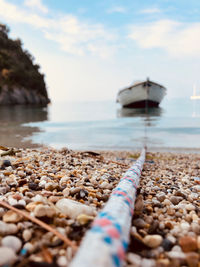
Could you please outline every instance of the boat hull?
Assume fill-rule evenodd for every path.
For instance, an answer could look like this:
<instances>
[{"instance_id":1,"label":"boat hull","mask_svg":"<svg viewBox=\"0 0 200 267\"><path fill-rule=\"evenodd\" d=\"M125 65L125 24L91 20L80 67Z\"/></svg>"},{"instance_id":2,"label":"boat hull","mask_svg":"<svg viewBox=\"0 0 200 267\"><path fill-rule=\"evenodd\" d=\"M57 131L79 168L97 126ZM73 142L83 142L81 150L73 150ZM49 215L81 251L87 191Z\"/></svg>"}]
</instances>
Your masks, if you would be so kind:
<instances>
[{"instance_id":1,"label":"boat hull","mask_svg":"<svg viewBox=\"0 0 200 267\"><path fill-rule=\"evenodd\" d=\"M145 100L141 101L135 102L125 105L123 105L123 107L128 108L138 108L153 107L157 107L160 105L158 104L160 103L149 100Z\"/></svg>"},{"instance_id":2,"label":"boat hull","mask_svg":"<svg viewBox=\"0 0 200 267\"><path fill-rule=\"evenodd\" d=\"M117 100L123 107L136 108L154 107L158 107L160 103L164 97L166 93L166 89L162 86L158 84L148 81L148 83L146 82L140 83L131 87L121 90L118 94Z\"/></svg>"}]
</instances>

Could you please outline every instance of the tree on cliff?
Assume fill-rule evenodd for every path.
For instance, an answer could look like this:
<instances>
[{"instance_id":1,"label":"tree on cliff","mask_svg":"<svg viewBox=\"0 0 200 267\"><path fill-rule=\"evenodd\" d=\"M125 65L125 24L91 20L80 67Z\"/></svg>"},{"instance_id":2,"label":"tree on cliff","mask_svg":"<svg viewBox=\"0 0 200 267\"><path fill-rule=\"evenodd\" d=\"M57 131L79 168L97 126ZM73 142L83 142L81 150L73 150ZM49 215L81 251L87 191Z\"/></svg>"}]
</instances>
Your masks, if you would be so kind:
<instances>
[{"instance_id":1,"label":"tree on cliff","mask_svg":"<svg viewBox=\"0 0 200 267\"><path fill-rule=\"evenodd\" d=\"M9 38L8 33L9 35L9 29L5 24L0 24L0 94L5 85L11 92L15 88L24 88L30 92L34 95L38 95L41 99L46 99L46 103L50 102L49 101L43 74L39 72L40 67L38 64L34 64L34 59L28 51L22 48L22 43L20 39L13 40ZM30 101L25 101L29 104Z\"/></svg>"}]
</instances>

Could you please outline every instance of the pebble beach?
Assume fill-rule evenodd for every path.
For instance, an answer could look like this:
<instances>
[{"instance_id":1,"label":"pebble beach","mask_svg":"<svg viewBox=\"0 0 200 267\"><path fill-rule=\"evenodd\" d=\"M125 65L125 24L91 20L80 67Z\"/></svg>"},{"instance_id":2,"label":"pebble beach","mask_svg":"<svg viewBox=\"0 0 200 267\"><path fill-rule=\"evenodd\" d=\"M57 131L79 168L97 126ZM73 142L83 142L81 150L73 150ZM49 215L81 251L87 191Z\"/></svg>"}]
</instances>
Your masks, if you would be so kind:
<instances>
[{"instance_id":1,"label":"pebble beach","mask_svg":"<svg viewBox=\"0 0 200 267\"><path fill-rule=\"evenodd\" d=\"M78 249L85 234L90 227L96 215L104 206L113 190L126 170L132 165L139 156L140 152L120 151L75 151L64 148L57 150L52 148L12 149L1 147L0 154L0 205L0 266L69 266ZM124 267L183 266L200 267L200 259L200 158L200 154L152 153L148 152L140 180L130 234L130 242L127 252Z\"/></svg>"}]
</instances>

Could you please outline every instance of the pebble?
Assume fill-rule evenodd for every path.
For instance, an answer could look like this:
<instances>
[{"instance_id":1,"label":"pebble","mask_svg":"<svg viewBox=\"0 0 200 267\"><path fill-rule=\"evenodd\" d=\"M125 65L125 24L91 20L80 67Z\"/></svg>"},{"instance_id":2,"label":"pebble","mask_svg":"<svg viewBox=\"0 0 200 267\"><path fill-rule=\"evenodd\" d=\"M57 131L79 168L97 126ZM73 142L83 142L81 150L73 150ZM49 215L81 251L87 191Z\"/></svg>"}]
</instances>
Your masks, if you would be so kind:
<instances>
[{"instance_id":1,"label":"pebble","mask_svg":"<svg viewBox=\"0 0 200 267\"><path fill-rule=\"evenodd\" d=\"M29 229L25 229L22 234L22 236L25 242L29 241L31 239L32 235L32 231Z\"/></svg>"},{"instance_id":2,"label":"pebble","mask_svg":"<svg viewBox=\"0 0 200 267\"><path fill-rule=\"evenodd\" d=\"M127 256L127 261L135 267L139 267L141 266L141 262L142 260L141 256L138 255L134 253L128 253Z\"/></svg>"},{"instance_id":3,"label":"pebble","mask_svg":"<svg viewBox=\"0 0 200 267\"><path fill-rule=\"evenodd\" d=\"M78 223L81 223L79 224L84 225L93 220L94 218L95 217L84 214L79 214L76 219Z\"/></svg>"},{"instance_id":4,"label":"pebble","mask_svg":"<svg viewBox=\"0 0 200 267\"><path fill-rule=\"evenodd\" d=\"M57 263L60 267L64 267L68 266L69 263L68 262L67 258L64 256L60 256L57 261Z\"/></svg>"},{"instance_id":5,"label":"pebble","mask_svg":"<svg viewBox=\"0 0 200 267\"><path fill-rule=\"evenodd\" d=\"M156 195L156 196L159 201L162 202L165 200L166 194L162 192L161 192Z\"/></svg>"},{"instance_id":6,"label":"pebble","mask_svg":"<svg viewBox=\"0 0 200 267\"><path fill-rule=\"evenodd\" d=\"M143 240L144 244L148 246L148 247L155 248L159 246L162 242L163 240L162 236L158 235L149 235L145 236Z\"/></svg>"},{"instance_id":7,"label":"pebble","mask_svg":"<svg viewBox=\"0 0 200 267\"><path fill-rule=\"evenodd\" d=\"M23 249L26 251L28 251L28 253L33 253L35 249L35 247L32 243L28 242L24 244Z\"/></svg>"},{"instance_id":8,"label":"pebble","mask_svg":"<svg viewBox=\"0 0 200 267\"><path fill-rule=\"evenodd\" d=\"M7 211L3 216L3 221L9 223L16 223L22 220L23 218L21 215L11 210Z\"/></svg>"},{"instance_id":9,"label":"pebble","mask_svg":"<svg viewBox=\"0 0 200 267\"><path fill-rule=\"evenodd\" d=\"M8 247L0 247L0 266L2 266L12 264L17 260L17 258L16 253L13 251L14 250Z\"/></svg>"},{"instance_id":10,"label":"pebble","mask_svg":"<svg viewBox=\"0 0 200 267\"><path fill-rule=\"evenodd\" d=\"M197 267L199 262L199 254L194 252L188 252L190 253L186 253L186 261L189 267Z\"/></svg>"},{"instance_id":11,"label":"pebble","mask_svg":"<svg viewBox=\"0 0 200 267\"><path fill-rule=\"evenodd\" d=\"M1 168L5 168L13 165L11 164L10 160L3 160L1 167Z\"/></svg>"},{"instance_id":12,"label":"pebble","mask_svg":"<svg viewBox=\"0 0 200 267\"><path fill-rule=\"evenodd\" d=\"M173 197L170 197L170 200L173 205L177 205L182 199L182 197L175 196L171 196Z\"/></svg>"},{"instance_id":13,"label":"pebble","mask_svg":"<svg viewBox=\"0 0 200 267\"><path fill-rule=\"evenodd\" d=\"M200 251L200 234L197 238L197 246Z\"/></svg>"},{"instance_id":14,"label":"pebble","mask_svg":"<svg viewBox=\"0 0 200 267\"><path fill-rule=\"evenodd\" d=\"M60 199L56 204L56 206L60 211L62 213L70 218L75 219L78 215L83 214L89 215L92 216L96 215L95 209L91 207L75 201L74 200L66 199Z\"/></svg>"},{"instance_id":15,"label":"pebble","mask_svg":"<svg viewBox=\"0 0 200 267\"><path fill-rule=\"evenodd\" d=\"M151 259L143 258L141 262L141 266L150 267L155 267L155 260Z\"/></svg>"},{"instance_id":16,"label":"pebble","mask_svg":"<svg viewBox=\"0 0 200 267\"><path fill-rule=\"evenodd\" d=\"M183 251L186 252L196 251L197 249L197 242L196 238L189 236L184 236L179 239L179 243Z\"/></svg>"},{"instance_id":17,"label":"pebble","mask_svg":"<svg viewBox=\"0 0 200 267\"><path fill-rule=\"evenodd\" d=\"M2 246L11 248L13 251L17 253L21 248L22 246L22 242L18 237L10 235L9 235L5 237L1 240L1 244Z\"/></svg>"},{"instance_id":18,"label":"pebble","mask_svg":"<svg viewBox=\"0 0 200 267\"><path fill-rule=\"evenodd\" d=\"M56 213L56 211L54 207L52 205L51 207L47 205L39 204L38 206L37 204L34 210L34 212L33 212L35 217L42 217L46 216L49 217L53 217Z\"/></svg>"},{"instance_id":19,"label":"pebble","mask_svg":"<svg viewBox=\"0 0 200 267\"><path fill-rule=\"evenodd\" d=\"M149 225L142 219L140 218L133 220L133 225L139 228L144 228Z\"/></svg>"},{"instance_id":20,"label":"pebble","mask_svg":"<svg viewBox=\"0 0 200 267\"><path fill-rule=\"evenodd\" d=\"M191 204L187 204L186 206L185 204L185 209L189 211L195 210L195 206Z\"/></svg>"},{"instance_id":21,"label":"pebble","mask_svg":"<svg viewBox=\"0 0 200 267\"><path fill-rule=\"evenodd\" d=\"M5 212L4 208L1 208L0 206L0 219L5 213Z\"/></svg>"},{"instance_id":22,"label":"pebble","mask_svg":"<svg viewBox=\"0 0 200 267\"><path fill-rule=\"evenodd\" d=\"M167 256L168 254L169 258L173 259L177 259L184 260L186 257L185 253L184 253L180 251L171 251L169 252L168 252Z\"/></svg>"},{"instance_id":23,"label":"pebble","mask_svg":"<svg viewBox=\"0 0 200 267\"><path fill-rule=\"evenodd\" d=\"M162 244L161 244L165 251L170 251L173 246L173 242L166 238L166 239L163 240Z\"/></svg>"}]
</instances>

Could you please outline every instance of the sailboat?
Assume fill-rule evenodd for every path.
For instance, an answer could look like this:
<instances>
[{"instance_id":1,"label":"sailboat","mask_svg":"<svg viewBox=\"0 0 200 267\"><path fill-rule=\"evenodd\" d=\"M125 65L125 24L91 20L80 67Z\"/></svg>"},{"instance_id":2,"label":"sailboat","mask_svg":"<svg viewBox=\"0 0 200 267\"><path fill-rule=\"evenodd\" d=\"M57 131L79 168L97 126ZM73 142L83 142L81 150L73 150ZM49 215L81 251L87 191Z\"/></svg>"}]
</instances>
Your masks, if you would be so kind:
<instances>
[{"instance_id":1,"label":"sailboat","mask_svg":"<svg viewBox=\"0 0 200 267\"><path fill-rule=\"evenodd\" d=\"M197 112L197 108L200 106L196 104L197 100L200 100L200 95L197 94L197 89L195 84L194 83L193 90L193 94L190 98L191 100L195 100L193 102L193 112L192 116L195 117L199 116L200 115L198 111Z\"/></svg>"},{"instance_id":2,"label":"sailboat","mask_svg":"<svg viewBox=\"0 0 200 267\"><path fill-rule=\"evenodd\" d=\"M193 88L193 95L189 98L192 100L200 99L200 95L197 95L196 90L197 92L196 88L196 85L194 85Z\"/></svg>"}]
</instances>

